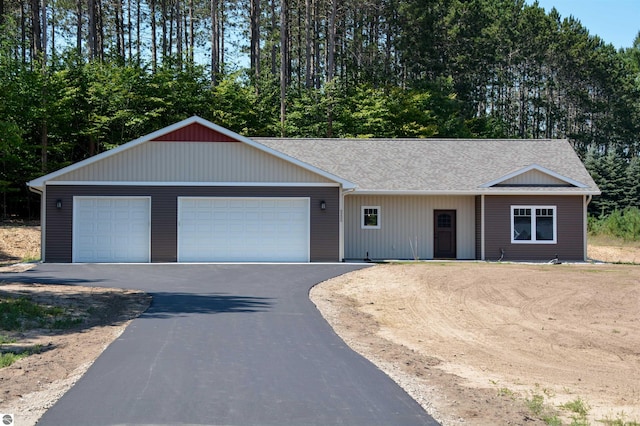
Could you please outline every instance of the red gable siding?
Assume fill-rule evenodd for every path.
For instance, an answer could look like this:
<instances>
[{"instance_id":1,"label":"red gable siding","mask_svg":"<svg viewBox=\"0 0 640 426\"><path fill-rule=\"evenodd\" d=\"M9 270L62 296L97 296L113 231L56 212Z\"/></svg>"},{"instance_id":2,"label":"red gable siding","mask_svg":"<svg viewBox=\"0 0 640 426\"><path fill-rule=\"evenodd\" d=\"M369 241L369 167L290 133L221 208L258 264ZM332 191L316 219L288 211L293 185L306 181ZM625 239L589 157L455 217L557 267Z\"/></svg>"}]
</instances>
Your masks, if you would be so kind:
<instances>
[{"instance_id":1,"label":"red gable siding","mask_svg":"<svg viewBox=\"0 0 640 426\"><path fill-rule=\"evenodd\" d=\"M152 141L163 142L176 142L180 141L197 142L238 142L237 140L197 123L194 123L166 134L155 139Z\"/></svg>"}]
</instances>

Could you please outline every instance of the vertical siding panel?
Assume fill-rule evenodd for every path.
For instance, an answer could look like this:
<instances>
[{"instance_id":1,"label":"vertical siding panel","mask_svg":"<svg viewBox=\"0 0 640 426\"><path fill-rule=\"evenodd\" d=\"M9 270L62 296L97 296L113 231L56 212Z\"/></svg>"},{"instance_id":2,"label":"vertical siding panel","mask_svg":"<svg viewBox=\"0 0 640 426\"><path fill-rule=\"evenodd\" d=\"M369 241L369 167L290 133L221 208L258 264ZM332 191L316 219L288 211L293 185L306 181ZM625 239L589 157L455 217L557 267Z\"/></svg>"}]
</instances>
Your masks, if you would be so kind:
<instances>
[{"instance_id":1,"label":"vertical siding panel","mask_svg":"<svg viewBox=\"0 0 640 426\"><path fill-rule=\"evenodd\" d=\"M519 260L546 261L550 260L557 254L561 260L567 260L580 261L584 260L584 251L583 230L584 225L583 196L485 196L485 207L486 235L485 239L487 260L496 260L500 257L501 249L505 251L505 260ZM511 244L510 205L552 205L557 207L557 244Z\"/></svg>"},{"instance_id":2,"label":"vertical siding panel","mask_svg":"<svg viewBox=\"0 0 640 426\"><path fill-rule=\"evenodd\" d=\"M501 185L536 185L540 186L547 185L559 185L568 187L572 186L563 181L547 174L541 172L537 170L532 170L530 171L516 176L501 183Z\"/></svg>"},{"instance_id":3,"label":"vertical siding panel","mask_svg":"<svg viewBox=\"0 0 640 426\"><path fill-rule=\"evenodd\" d=\"M326 183L330 180L274 156L242 143L163 142L143 144L53 179L59 181L93 181L176 182L314 182Z\"/></svg>"},{"instance_id":4,"label":"vertical siding panel","mask_svg":"<svg viewBox=\"0 0 640 426\"><path fill-rule=\"evenodd\" d=\"M352 259L363 259L368 251L371 259L413 259L412 245L420 259L433 259L433 211L437 209L451 209L457 211L457 258L462 259L475 259L475 206L474 197L422 196L392 196L348 195L345 199L345 257ZM361 229L361 206L381 206L381 229Z\"/></svg>"}]
</instances>

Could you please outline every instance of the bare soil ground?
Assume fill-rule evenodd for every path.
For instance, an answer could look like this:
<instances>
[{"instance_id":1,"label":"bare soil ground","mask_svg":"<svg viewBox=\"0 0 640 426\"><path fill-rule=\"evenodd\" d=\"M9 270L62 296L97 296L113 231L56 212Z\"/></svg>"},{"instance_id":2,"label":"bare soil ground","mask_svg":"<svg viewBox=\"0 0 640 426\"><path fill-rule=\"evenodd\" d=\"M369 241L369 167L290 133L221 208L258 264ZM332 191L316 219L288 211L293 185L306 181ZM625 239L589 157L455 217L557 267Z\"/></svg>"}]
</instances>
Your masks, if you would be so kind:
<instances>
[{"instance_id":1,"label":"bare soil ground","mask_svg":"<svg viewBox=\"0 0 640 426\"><path fill-rule=\"evenodd\" d=\"M339 335L352 347L383 369L443 424L504 425L543 424L542 417L555 415L551 408L579 398L589 404L591 421L604 419L640 421L640 265L540 265L430 262L426 263L380 265L337 278L315 287L310 296ZM19 425L32 425L79 378L106 347L124 330L129 320L143 312L150 302L148 295L125 290L51 285L2 283L2 271L30 269L30 264L14 264L21 259L38 259L40 235L38 227L0 226L0 294L28 295L45 303L96 313L79 328L62 332L37 330L18 336L23 344L40 344L44 350L0 371L0 412L15 414ZM615 263L640 261L640 248L602 245L589 250L590 256ZM569 412L558 410L568 424Z\"/></svg>"},{"instance_id":2,"label":"bare soil ground","mask_svg":"<svg viewBox=\"0 0 640 426\"><path fill-rule=\"evenodd\" d=\"M590 409L586 421L616 420L639 421L640 415L640 266L603 264L545 265L429 262L425 263L380 265L335 278L312 289L311 298L339 335L358 352L375 363L401 385L437 419L446 425L545 424L540 420L554 416L568 424L577 413L557 408L569 402L583 401Z\"/></svg>"},{"instance_id":3,"label":"bare soil ground","mask_svg":"<svg viewBox=\"0 0 640 426\"><path fill-rule=\"evenodd\" d=\"M0 351L18 351L23 348L36 348L36 353L20 360L8 367L0 369L0 413L14 414L16 426L34 425L38 420L84 373L105 348L122 333L130 321L146 310L150 302L150 296L138 291L78 286L41 284L24 284L3 282L2 272L19 272L32 268L34 264L14 263L18 260L26 258L31 260L39 258L40 231L38 227L4 226L0 228L0 299L26 297L38 304L61 307L83 319L81 324L68 330L35 329L18 332L0 331L0 335L16 339L15 343L0 345Z\"/></svg>"}]
</instances>

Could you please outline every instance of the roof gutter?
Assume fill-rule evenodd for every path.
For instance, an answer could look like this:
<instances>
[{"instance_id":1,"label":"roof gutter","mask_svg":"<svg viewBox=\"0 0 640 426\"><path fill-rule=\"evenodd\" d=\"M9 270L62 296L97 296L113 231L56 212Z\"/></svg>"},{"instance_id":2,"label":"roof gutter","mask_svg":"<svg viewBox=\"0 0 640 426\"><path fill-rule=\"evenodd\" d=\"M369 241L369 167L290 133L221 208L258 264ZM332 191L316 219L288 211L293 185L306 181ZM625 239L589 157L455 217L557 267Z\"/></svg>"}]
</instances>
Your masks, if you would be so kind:
<instances>
[{"instance_id":1,"label":"roof gutter","mask_svg":"<svg viewBox=\"0 0 640 426\"><path fill-rule=\"evenodd\" d=\"M599 195L600 191L595 190L577 189L573 190L539 191L518 190L514 191L492 190L477 191L469 190L385 190L363 190L355 189L353 192L358 195L446 195L469 196L489 195L512 196L528 195L526 196L537 195L542 195L546 196L553 195L567 195L580 196L584 195L588 196Z\"/></svg>"}]
</instances>

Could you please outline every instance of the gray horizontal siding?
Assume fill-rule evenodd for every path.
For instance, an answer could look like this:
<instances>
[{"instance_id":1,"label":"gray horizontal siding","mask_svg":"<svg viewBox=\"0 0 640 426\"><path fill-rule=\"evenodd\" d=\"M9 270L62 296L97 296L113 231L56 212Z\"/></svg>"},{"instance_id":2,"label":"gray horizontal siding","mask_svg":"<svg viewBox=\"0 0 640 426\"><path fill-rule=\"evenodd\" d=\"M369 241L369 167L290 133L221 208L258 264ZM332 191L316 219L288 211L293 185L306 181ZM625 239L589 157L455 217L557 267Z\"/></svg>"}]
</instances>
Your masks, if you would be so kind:
<instances>
[{"instance_id":1,"label":"gray horizontal siding","mask_svg":"<svg viewBox=\"0 0 640 426\"><path fill-rule=\"evenodd\" d=\"M44 240L46 262L72 262L72 236L73 196L151 196L151 262L177 262L177 197L310 197L310 258L312 262L331 261L339 261L339 188L335 187L193 187L167 186L103 186L56 185L46 187L46 224ZM64 208L57 210L55 204L58 199L62 200ZM319 206L321 201L325 201L327 205L326 210L322 211Z\"/></svg>"},{"instance_id":2,"label":"gray horizontal siding","mask_svg":"<svg viewBox=\"0 0 640 426\"><path fill-rule=\"evenodd\" d=\"M502 248L505 253L504 260L527 261L549 261L557 254L560 260L584 261L584 221L583 196L485 196L485 252L486 260L496 260L500 258ZM510 207L513 205L549 205L557 207L557 244L511 244Z\"/></svg>"}]
</instances>

